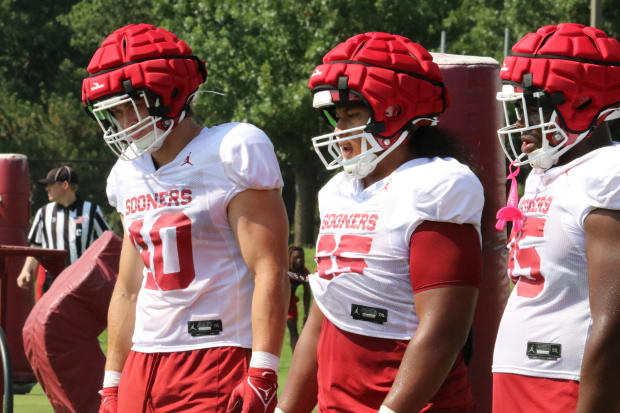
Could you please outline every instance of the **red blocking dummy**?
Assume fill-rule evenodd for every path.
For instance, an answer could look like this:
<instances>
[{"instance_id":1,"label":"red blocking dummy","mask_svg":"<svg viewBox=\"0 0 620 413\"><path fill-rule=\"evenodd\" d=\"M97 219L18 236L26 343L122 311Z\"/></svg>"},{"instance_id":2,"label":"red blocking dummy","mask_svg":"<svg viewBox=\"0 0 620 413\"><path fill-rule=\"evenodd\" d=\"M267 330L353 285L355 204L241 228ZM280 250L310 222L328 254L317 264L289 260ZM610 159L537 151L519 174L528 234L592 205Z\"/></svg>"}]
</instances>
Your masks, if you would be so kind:
<instances>
[{"instance_id":1,"label":"red blocking dummy","mask_svg":"<svg viewBox=\"0 0 620 413\"><path fill-rule=\"evenodd\" d=\"M478 175L484 187L485 203L482 219L482 238L483 272L477 309L473 324L473 354L468 367L472 390L478 413L491 413L492 383L491 367L494 344L499 323L509 292L508 279L506 275L507 253L505 248L506 242L506 233L495 230L495 214L506 202L506 167L505 158L498 141L496 131L501 125L501 108L496 100L496 93L500 87L498 62L488 57L467 56L433 53L434 60L439 66L450 95L450 105L444 114L440 116L439 126L454 135L463 143L478 167Z\"/></svg>"},{"instance_id":2,"label":"red blocking dummy","mask_svg":"<svg viewBox=\"0 0 620 413\"><path fill-rule=\"evenodd\" d=\"M97 338L107 326L107 310L117 275L121 244L120 238L111 231L107 231L89 247L81 257L58 276L50 288L35 305L27 319L23 331L23 339L27 357L55 412L94 413L98 411L100 400L99 393L103 377L105 360Z\"/></svg>"}]
</instances>

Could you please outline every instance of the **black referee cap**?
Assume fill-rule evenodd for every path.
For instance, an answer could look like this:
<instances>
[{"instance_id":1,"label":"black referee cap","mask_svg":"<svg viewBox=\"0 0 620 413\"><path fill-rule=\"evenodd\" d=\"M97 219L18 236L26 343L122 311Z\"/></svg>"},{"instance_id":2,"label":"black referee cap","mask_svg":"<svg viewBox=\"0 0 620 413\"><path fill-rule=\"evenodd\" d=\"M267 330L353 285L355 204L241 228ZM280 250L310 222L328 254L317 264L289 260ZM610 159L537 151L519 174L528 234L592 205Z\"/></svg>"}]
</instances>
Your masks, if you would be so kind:
<instances>
[{"instance_id":1,"label":"black referee cap","mask_svg":"<svg viewBox=\"0 0 620 413\"><path fill-rule=\"evenodd\" d=\"M45 185L51 184L55 182L61 182L66 181L69 183L78 183L78 177L75 171L69 166L60 166L50 170L45 178L38 180L38 184Z\"/></svg>"}]
</instances>

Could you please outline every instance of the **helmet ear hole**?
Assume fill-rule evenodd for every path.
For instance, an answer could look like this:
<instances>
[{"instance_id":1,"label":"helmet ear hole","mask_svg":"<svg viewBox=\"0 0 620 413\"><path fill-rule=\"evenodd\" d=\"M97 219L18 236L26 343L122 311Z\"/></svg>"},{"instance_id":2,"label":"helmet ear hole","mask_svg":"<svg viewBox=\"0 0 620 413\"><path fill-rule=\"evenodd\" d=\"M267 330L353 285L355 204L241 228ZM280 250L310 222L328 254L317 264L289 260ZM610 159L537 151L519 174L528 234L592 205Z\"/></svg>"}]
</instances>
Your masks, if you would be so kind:
<instances>
[{"instance_id":1,"label":"helmet ear hole","mask_svg":"<svg viewBox=\"0 0 620 413\"><path fill-rule=\"evenodd\" d=\"M394 104L385 109L385 116L389 118L397 117L401 114L402 110L401 106L397 104Z\"/></svg>"}]
</instances>

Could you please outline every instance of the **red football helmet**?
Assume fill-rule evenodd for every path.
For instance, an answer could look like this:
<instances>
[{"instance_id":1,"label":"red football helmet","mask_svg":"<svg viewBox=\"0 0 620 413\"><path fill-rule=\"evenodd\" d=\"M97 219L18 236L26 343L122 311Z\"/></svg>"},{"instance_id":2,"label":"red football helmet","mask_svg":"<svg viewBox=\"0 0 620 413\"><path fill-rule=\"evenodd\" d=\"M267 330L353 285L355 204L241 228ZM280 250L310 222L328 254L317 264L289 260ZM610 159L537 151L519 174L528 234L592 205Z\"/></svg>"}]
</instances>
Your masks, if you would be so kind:
<instances>
[{"instance_id":1,"label":"red football helmet","mask_svg":"<svg viewBox=\"0 0 620 413\"><path fill-rule=\"evenodd\" d=\"M602 30L577 24L565 23L554 26L546 26L526 35L512 47L513 54L505 59L500 74L504 87L497 95L497 99L503 103L507 127L499 128L498 135L506 156L517 165L528 163L539 169L547 169L557 163L559 157L580 141L589 136L597 125L620 115L620 42L607 36ZM525 131L539 129L542 137L542 147L526 155L516 148L512 134L517 138ZM525 127L516 127L512 110L517 110L516 117L522 119ZM518 108L512 108L510 103L515 103Z\"/></svg>"},{"instance_id":2,"label":"red football helmet","mask_svg":"<svg viewBox=\"0 0 620 413\"><path fill-rule=\"evenodd\" d=\"M309 87L314 95L313 106L321 111L335 128L335 121L329 110L338 105L361 100L370 110L371 115L367 125L324 135L313 138L313 147L328 170L343 167L348 173L361 178L369 174L384 157L407 139L409 125L418 123L432 125L437 124L437 116L446 109L448 102L447 94L439 68L425 48L403 36L377 32L371 32L357 35L340 44L326 54L321 65L316 67L309 80ZM347 160L343 157L337 142L362 138L362 154ZM322 152L325 148L333 160L328 161ZM352 132L359 132L352 136L341 136Z\"/></svg>"},{"instance_id":3,"label":"red football helmet","mask_svg":"<svg viewBox=\"0 0 620 413\"><path fill-rule=\"evenodd\" d=\"M161 147L165 138L184 118L189 108L189 104L200 84L206 80L207 72L203 61L193 55L189 46L169 31L146 24L132 25L120 28L109 35L95 53L88 66L89 77L83 80L82 99L103 130L105 141L115 153L123 159L130 160ZM108 109L121 104L131 104L136 112L137 123L123 130ZM137 103L139 99L143 99L149 116L142 116L138 110Z\"/></svg>"}]
</instances>

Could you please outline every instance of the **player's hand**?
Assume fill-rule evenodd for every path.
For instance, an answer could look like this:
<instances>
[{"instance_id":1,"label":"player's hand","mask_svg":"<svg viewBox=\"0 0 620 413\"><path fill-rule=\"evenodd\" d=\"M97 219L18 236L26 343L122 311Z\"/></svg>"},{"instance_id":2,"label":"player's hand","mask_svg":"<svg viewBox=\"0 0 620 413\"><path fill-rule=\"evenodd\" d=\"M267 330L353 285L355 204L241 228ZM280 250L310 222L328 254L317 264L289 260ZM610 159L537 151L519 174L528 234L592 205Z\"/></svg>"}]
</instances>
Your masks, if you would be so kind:
<instances>
[{"instance_id":1,"label":"player's hand","mask_svg":"<svg viewBox=\"0 0 620 413\"><path fill-rule=\"evenodd\" d=\"M102 397L101 402L100 408L98 413L117 413L118 397L118 385L113 387L104 387L101 392Z\"/></svg>"},{"instance_id":2,"label":"player's hand","mask_svg":"<svg viewBox=\"0 0 620 413\"><path fill-rule=\"evenodd\" d=\"M234 389L230 397L227 408L227 412L234 413L273 413L277 403L277 375L275 371L269 369L250 367L247 374L242 381Z\"/></svg>"},{"instance_id":3,"label":"player's hand","mask_svg":"<svg viewBox=\"0 0 620 413\"><path fill-rule=\"evenodd\" d=\"M33 280L32 275L30 271L25 270L20 272L19 276L17 278L17 283L18 287L25 289L27 289L31 288L31 285Z\"/></svg>"}]
</instances>

